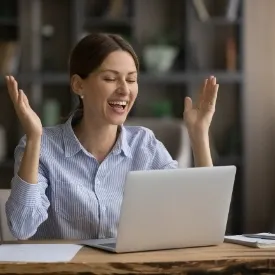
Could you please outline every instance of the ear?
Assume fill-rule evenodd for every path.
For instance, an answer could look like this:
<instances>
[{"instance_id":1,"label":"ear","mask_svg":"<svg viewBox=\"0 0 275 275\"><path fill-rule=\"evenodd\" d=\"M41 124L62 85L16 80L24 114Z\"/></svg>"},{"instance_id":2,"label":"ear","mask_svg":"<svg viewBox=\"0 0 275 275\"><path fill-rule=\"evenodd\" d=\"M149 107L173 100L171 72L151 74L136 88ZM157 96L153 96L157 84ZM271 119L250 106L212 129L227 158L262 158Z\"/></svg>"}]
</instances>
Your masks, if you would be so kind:
<instances>
[{"instance_id":1,"label":"ear","mask_svg":"<svg viewBox=\"0 0 275 275\"><path fill-rule=\"evenodd\" d=\"M75 74L71 78L71 87L74 93L80 96L82 95L83 89L83 80L80 78L81 77Z\"/></svg>"}]
</instances>

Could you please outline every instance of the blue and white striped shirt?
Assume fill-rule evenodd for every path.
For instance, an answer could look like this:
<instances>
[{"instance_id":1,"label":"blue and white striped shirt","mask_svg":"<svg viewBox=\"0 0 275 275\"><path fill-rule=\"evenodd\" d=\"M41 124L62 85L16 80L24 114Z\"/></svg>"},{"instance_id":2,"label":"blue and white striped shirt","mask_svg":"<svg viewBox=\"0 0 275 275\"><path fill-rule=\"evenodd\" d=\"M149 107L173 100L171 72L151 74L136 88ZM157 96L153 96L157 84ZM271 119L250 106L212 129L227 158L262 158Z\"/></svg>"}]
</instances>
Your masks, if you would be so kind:
<instances>
[{"instance_id":1,"label":"blue and white striped shirt","mask_svg":"<svg viewBox=\"0 0 275 275\"><path fill-rule=\"evenodd\" d=\"M72 126L72 115L65 123L52 127L43 128L40 156L38 184L30 184L22 180L17 173L25 146L25 136L21 139L15 150L15 172L12 182L11 194L6 204L6 213L11 232L17 239L79 239L112 238L116 236L125 179L128 172L134 170L165 169L177 168L178 164L170 155L161 142L156 139L152 131L146 128L137 126L122 126L119 137L112 151L101 164L81 145L74 133Z\"/></svg>"}]
</instances>

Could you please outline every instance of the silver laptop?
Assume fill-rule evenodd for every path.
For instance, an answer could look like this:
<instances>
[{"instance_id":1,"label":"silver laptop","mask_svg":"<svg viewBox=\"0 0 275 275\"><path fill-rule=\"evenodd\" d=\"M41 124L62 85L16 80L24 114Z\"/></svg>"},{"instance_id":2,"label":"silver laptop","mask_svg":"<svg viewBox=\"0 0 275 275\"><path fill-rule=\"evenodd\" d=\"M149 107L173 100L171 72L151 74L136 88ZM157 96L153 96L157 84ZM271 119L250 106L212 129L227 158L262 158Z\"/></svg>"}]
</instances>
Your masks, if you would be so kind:
<instances>
[{"instance_id":1,"label":"silver laptop","mask_svg":"<svg viewBox=\"0 0 275 275\"><path fill-rule=\"evenodd\" d=\"M109 239L87 240L80 242L82 244L118 253L181 248L218 245L223 242L226 228L236 171L236 166L221 166L219 167L209 167L163 170L137 171L130 171L126 179L124 194L120 215L118 230L116 239Z\"/></svg>"}]
</instances>

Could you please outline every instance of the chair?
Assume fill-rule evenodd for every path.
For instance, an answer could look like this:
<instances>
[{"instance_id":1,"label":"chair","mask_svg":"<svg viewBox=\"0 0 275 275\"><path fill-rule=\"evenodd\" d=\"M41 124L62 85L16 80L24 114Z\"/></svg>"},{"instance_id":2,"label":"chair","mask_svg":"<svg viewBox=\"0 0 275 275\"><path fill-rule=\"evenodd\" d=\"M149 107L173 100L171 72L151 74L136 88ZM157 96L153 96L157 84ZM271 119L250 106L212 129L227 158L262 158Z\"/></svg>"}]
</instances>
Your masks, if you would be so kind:
<instances>
[{"instance_id":1,"label":"chair","mask_svg":"<svg viewBox=\"0 0 275 275\"><path fill-rule=\"evenodd\" d=\"M0 240L3 241L7 241L16 240L11 233L8 226L5 209L5 205L8 198L10 194L10 190L8 189L0 189Z\"/></svg>"},{"instance_id":2,"label":"chair","mask_svg":"<svg viewBox=\"0 0 275 275\"><path fill-rule=\"evenodd\" d=\"M188 132L185 126L183 121L178 119L173 119L143 118L129 118L124 125L135 126L143 126L152 130L157 138L162 142L172 157L173 159L177 160L179 164L179 168L186 168L192 166L191 147Z\"/></svg>"}]
</instances>

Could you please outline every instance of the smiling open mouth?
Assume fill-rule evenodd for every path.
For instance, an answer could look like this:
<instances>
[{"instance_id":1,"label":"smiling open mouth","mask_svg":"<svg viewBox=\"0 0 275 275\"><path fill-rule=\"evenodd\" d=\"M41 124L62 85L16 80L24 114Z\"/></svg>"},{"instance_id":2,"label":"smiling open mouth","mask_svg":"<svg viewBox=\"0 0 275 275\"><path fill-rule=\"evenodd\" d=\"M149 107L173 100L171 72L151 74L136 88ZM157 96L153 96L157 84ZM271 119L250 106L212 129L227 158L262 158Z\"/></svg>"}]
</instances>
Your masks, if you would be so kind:
<instances>
[{"instance_id":1,"label":"smiling open mouth","mask_svg":"<svg viewBox=\"0 0 275 275\"><path fill-rule=\"evenodd\" d=\"M112 108L124 110L127 104L127 102L125 101L109 101L108 103Z\"/></svg>"}]
</instances>

